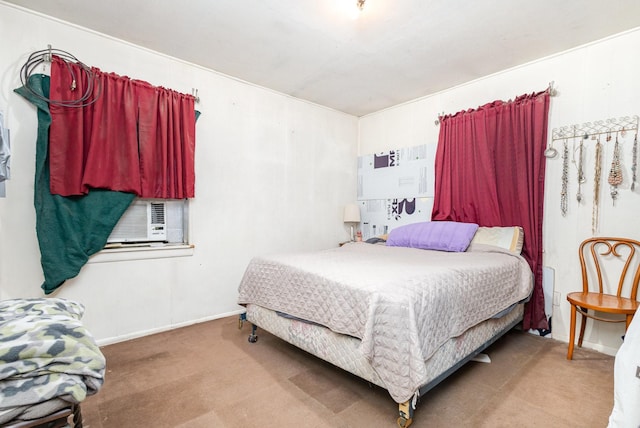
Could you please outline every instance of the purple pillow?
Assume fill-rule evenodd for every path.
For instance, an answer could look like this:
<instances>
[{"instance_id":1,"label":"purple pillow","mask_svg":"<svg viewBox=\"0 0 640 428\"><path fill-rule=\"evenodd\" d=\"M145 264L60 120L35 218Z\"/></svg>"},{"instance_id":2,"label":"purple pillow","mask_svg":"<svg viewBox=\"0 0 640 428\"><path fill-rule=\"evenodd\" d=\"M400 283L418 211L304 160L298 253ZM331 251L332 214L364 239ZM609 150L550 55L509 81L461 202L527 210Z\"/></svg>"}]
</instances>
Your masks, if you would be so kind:
<instances>
[{"instance_id":1,"label":"purple pillow","mask_svg":"<svg viewBox=\"0 0 640 428\"><path fill-rule=\"evenodd\" d=\"M455 252L463 252L467 249L477 230L480 225L473 223L466 223L447 221L434 221L428 222L416 223L402 226L392 229L388 236L386 246L396 246L416 248L422 249Z\"/></svg>"}]
</instances>

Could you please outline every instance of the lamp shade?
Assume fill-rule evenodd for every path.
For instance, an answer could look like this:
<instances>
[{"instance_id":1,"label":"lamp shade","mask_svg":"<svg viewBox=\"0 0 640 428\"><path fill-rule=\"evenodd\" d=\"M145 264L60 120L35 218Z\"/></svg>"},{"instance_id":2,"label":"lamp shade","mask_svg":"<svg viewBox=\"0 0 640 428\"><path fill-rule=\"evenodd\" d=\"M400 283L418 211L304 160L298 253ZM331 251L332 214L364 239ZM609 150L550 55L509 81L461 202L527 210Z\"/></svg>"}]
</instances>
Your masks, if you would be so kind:
<instances>
[{"instance_id":1,"label":"lamp shade","mask_svg":"<svg viewBox=\"0 0 640 428\"><path fill-rule=\"evenodd\" d=\"M352 203L346 205L344 209L344 216L343 221L346 223L358 223L361 221L360 216L360 210L358 204Z\"/></svg>"}]
</instances>

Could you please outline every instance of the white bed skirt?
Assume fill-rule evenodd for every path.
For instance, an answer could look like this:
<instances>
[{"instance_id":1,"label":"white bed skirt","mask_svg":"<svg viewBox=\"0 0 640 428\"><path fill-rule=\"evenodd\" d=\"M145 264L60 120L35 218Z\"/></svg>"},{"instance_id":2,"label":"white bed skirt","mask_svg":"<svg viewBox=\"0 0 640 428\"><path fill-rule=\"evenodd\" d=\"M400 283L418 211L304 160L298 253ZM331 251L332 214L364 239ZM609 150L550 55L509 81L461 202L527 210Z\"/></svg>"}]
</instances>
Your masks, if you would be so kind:
<instances>
[{"instance_id":1,"label":"white bed skirt","mask_svg":"<svg viewBox=\"0 0 640 428\"><path fill-rule=\"evenodd\" d=\"M282 317L275 312L253 304L248 304L246 316L248 321L295 346L308 352L315 356L385 389L384 383L360 351L360 339L336 333L325 327L304 322L299 320ZM498 319L490 319L475 326L459 336L448 340L425 363L427 375L420 384L424 386L432 382L487 343L504 332L506 328L522 319L524 310L520 303L509 313ZM411 391L411 395L415 395L419 391Z\"/></svg>"}]
</instances>

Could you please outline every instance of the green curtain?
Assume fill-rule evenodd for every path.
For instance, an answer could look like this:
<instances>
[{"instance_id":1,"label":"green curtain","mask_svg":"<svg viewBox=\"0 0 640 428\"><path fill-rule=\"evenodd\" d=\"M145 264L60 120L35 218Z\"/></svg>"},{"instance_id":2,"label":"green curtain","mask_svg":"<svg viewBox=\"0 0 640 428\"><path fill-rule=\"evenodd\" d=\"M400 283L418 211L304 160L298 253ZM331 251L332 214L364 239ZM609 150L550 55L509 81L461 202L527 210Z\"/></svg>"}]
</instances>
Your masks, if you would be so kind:
<instances>
[{"instance_id":1,"label":"green curtain","mask_svg":"<svg viewBox=\"0 0 640 428\"><path fill-rule=\"evenodd\" d=\"M48 158L48 139L51 117L46 99L49 95L50 81L49 76L39 74L31 76L25 86L14 90L37 107L38 127L36 146L36 158L34 200L36 215L36 231L41 254L41 263L45 280L41 287L45 294L50 294L63 284L67 279L75 277L91 255L103 249L112 230L135 197L135 194L99 189L92 189L84 196L65 197L51 194Z\"/></svg>"}]
</instances>

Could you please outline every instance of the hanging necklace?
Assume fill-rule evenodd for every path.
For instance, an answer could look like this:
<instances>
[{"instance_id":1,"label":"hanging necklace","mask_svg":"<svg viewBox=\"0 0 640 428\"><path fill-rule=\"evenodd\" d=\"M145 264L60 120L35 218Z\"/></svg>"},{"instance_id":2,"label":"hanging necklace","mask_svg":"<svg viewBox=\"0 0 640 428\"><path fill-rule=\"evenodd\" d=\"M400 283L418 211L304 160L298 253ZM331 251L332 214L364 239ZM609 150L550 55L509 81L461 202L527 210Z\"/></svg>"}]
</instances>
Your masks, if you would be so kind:
<instances>
[{"instance_id":1,"label":"hanging necklace","mask_svg":"<svg viewBox=\"0 0 640 428\"><path fill-rule=\"evenodd\" d=\"M599 137L598 138L596 145L595 161L594 184L593 204L592 215L592 234L596 235L595 234L598 228L599 202L599 197L601 173L602 146Z\"/></svg>"},{"instance_id":2,"label":"hanging necklace","mask_svg":"<svg viewBox=\"0 0 640 428\"><path fill-rule=\"evenodd\" d=\"M623 178L622 173L620 162L620 152L617 133L616 134L616 139L614 145L613 157L611 167L608 178L608 182L611 187L610 192L614 205L618 195L618 187L622 182Z\"/></svg>"},{"instance_id":3,"label":"hanging necklace","mask_svg":"<svg viewBox=\"0 0 640 428\"><path fill-rule=\"evenodd\" d=\"M582 199L581 186L586 180L584 176L583 165L583 138L581 138L580 143L578 149L578 157L579 155L578 164L578 190L576 196L577 201L580 203ZM589 138L586 134L584 138Z\"/></svg>"},{"instance_id":4,"label":"hanging necklace","mask_svg":"<svg viewBox=\"0 0 640 428\"><path fill-rule=\"evenodd\" d=\"M635 187L637 170L637 163L638 147L637 134L636 132L634 139L633 147L632 152L632 164L631 168L632 172L632 177L631 190L633 191Z\"/></svg>"},{"instance_id":5,"label":"hanging necklace","mask_svg":"<svg viewBox=\"0 0 640 428\"><path fill-rule=\"evenodd\" d=\"M568 186L568 146L567 141L565 138L563 149L563 163L562 178L561 201L561 212L563 216L566 216L567 211L567 207L568 201L567 202Z\"/></svg>"}]
</instances>

